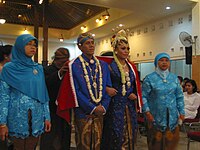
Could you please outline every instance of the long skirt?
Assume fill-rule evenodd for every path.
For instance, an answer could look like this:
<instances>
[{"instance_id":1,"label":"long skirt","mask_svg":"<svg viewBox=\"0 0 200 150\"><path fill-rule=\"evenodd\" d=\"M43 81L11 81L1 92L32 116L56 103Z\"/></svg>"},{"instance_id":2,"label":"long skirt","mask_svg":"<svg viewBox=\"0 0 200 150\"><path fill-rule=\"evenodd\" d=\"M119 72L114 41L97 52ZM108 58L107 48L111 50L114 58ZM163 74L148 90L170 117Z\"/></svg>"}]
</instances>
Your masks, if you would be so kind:
<instances>
[{"instance_id":1,"label":"long skirt","mask_svg":"<svg viewBox=\"0 0 200 150\"><path fill-rule=\"evenodd\" d=\"M102 133L103 123L103 116L98 117L94 116L92 116L87 119L75 119L75 127L76 133L75 137L76 137L77 150L100 150L100 145Z\"/></svg>"},{"instance_id":2,"label":"long skirt","mask_svg":"<svg viewBox=\"0 0 200 150\"><path fill-rule=\"evenodd\" d=\"M151 150L175 150L178 144L179 138L179 126L178 126L172 131L171 131L167 128L168 129L164 132L158 131L160 130L155 129L155 127L151 126L151 128L148 127L147 136L148 149Z\"/></svg>"}]
</instances>

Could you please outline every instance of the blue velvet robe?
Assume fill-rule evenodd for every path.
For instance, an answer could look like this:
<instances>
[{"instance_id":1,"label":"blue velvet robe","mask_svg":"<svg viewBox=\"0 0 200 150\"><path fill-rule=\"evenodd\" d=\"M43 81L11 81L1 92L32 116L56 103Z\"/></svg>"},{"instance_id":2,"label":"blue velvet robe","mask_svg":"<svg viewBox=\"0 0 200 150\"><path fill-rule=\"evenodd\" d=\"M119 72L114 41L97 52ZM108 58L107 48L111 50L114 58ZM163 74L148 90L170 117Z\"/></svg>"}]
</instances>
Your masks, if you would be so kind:
<instances>
[{"instance_id":1,"label":"blue velvet robe","mask_svg":"<svg viewBox=\"0 0 200 150\"><path fill-rule=\"evenodd\" d=\"M106 86L111 86L110 74L107 63L100 61L100 64L102 68L102 77L103 81L102 100L97 104L91 100L87 86L87 84L85 80L84 75L82 64L79 59L80 58L76 58L72 64L72 75L74 84L75 92L76 90L76 95L79 107L76 107L75 110L75 115L77 119L81 119L85 118L93 112L96 106L100 104L107 110L108 106L110 102L110 98L106 92ZM87 63L88 61L90 68L92 69L92 73L94 76L95 69L95 65L96 61L94 64L89 63L89 60L83 53L82 56ZM89 75L90 80L90 84L92 85L92 82L91 76ZM89 67L86 67L89 74L89 71L90 73ZM97 80L99 76L99 71L97 74ZM94 93L94 89L93 86L91 86L92 88L93 93ZM99 85L99 81L97 81L98 86Z\"/></svg>"}]
</instances>

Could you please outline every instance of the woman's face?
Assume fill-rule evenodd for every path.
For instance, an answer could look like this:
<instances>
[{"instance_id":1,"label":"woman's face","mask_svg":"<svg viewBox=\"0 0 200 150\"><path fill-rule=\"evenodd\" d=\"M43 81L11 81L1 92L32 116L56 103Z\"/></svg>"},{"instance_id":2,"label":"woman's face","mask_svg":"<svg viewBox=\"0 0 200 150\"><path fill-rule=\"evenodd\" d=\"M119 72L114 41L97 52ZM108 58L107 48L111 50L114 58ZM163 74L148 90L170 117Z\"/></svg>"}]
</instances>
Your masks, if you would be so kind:
<instances>
[{"instance_id":1,"label":"woman's face","mask_svg":"<svg viewBox=\"0 0 200 150\"><path fill-rule=\"evenodd\" d=\"M169 69L170 64L170 60L167 58L164 57L158 60L158 67L162 70L164 71L165 70Z\"/></svg>"},{"instance_id":2,"label":"woman's face","mask_svg":"<svg viewBox=\"0 0 200 150\"><path fill-rule=\"evenodd\" d=\"M31 57L35 55L37 50L37 46L35 40L31 40L33 41L28 42L25 47L25 53L27 57Z\"/></svg>"},{"instance_id":3,"label":"woman's face","mask_svg":"<svg viewBox=\"0 0 200 150\"><path fill-rule=\"evenodd\" d=\"M188 83L185 84L185 89L188 94L192 94L193 92L193 88L192 84L188 82Z\"/></svg>"},{"instance_id":4,"label":"woman's face","mask_svg":"<svg viewBox=\"0 0 200 150\"><path fill-rule=\"evenodd\" d=\"M130 49L129 44L127 43L122 42L124 41L120 41L115 49L116 53L117 52L116 56L117 54L118 59L127 59L129 57Z\"/></svg>"}]
</instances>

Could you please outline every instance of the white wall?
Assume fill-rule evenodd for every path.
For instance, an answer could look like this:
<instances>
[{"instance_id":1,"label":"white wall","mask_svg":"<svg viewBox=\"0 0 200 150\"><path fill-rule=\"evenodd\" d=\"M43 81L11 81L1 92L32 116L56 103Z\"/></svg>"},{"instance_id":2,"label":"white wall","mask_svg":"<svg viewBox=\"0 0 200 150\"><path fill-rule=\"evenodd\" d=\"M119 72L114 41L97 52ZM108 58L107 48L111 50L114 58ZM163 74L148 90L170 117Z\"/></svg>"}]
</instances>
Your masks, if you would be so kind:
<instances>
[{"instance_id":1,"label":"white wall","mask_svg":"<svg viewBox=\"0 0 200 150\"><path fill-rule=\"evenodd\" d=\"M192 32L192 28L191 11L190 11L182 13L173 16L169 16L165 18L156 21L140 26L136 28L130 29L129 36L129 42L131 50L130 57L131 60L135 62L146 62L153 61L154 58L157 53L161 52L165 52L169 53L172 58L174 59L186 57L185 56L184 46L180 43L179 36L180 32L185 31L189 33L190 35ZM98 55L102 53L102 51L107 51L112 49L110 45L110 39L112 35L105 37L96 41L96 54Z\"/></svg>"}]
</instances>

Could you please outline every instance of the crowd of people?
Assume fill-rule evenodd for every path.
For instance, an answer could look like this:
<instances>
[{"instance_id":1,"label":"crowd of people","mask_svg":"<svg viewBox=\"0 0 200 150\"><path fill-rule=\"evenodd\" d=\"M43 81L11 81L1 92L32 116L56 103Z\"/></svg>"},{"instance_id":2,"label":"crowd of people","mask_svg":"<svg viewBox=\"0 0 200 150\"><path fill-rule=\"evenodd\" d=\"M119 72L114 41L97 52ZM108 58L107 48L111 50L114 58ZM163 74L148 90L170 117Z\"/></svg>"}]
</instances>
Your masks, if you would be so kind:
<instances>
[{"instance_id":1,"label":"crowd of people","mask_svg":"<svg viewBox=\"0 0 200 150\"><path fill-rule=\"evenodd\" d=\"M198 114L198 110L200 106L200 95L195 81L191 79L185 78L185 79L170 72L170 56L166 53L161 53L157 54L154 60L155 70L144 78L141 86L140 78L136 67L133 62L129 61L130 48L126 32L122 29L112 37L113 57L97 57L94 55L95 51L94 37L89 33L85 33L78 36L77 41L77 45L83 54L70 61L70 54L68 49L62 47L57 49L55 52L52 64L45 67L33 61L32 58L36 53L38 45L38 40L33 36L29 34L25 34L18 36L13 47L9 45L0 47L0 147L4 149L9 146L9 142L14 146L14 150L34 150L40 141L40 150L69 150L71 138L71 126L75 123L75 133L76 145L78 150L134 150L138 131L137 114L143 112L147 128L147 141L149 150L161 149L164 150L175 150L179 140L179 127L185 118L196 118Z\"/></svg>"}]
</instances>

